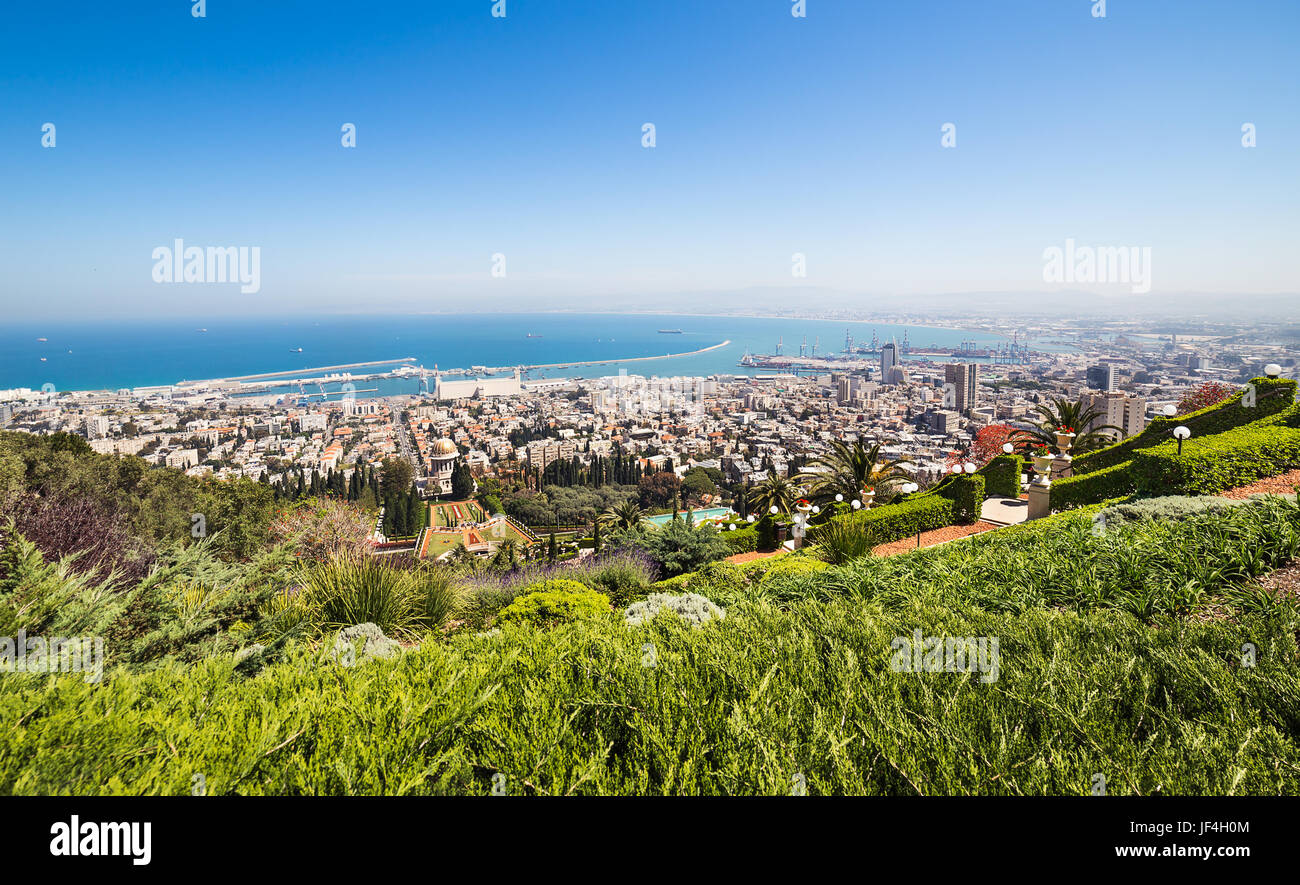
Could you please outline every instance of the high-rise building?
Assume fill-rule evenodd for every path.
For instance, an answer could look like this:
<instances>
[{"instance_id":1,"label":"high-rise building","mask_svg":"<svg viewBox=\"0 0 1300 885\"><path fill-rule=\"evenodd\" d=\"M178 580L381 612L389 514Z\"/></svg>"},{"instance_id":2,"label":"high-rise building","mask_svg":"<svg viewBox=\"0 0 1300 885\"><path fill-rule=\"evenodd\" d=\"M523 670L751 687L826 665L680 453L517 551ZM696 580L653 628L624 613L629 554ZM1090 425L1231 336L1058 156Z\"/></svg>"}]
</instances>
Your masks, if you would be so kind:
<instances>
[{"instance_id":1,"label":"high-rise building","mask_svg":"<svg viewBox=\"0 0 1300 885\"><path fill-rule=\"evenodd\" d=\"M1111 364L1102 364L1088 368L1086 376L1087 387L1107 393L1115 391L1115 367Z\"/></svg>"},{"instance_id":2,"label":"high-rise building","mask_svg":"<svg viewBox=\"0 0 1300 885\"><path fill-rule=\"evenodd\" d=\"M88 437L92 439L104 438L108 435L110 423L108 418L104 416L90 416L85 419L85 429Z\"/></svg>"},{"instance_id":3,"label":"high-rise building","mask_svg":"<svg viewBox=\"0 0 1300 885\"><path fill-rule=\"evenodd\" d=\"M967 414L975 408L977 399L977 383L978 371L976 362L945 365L945 384L952 384L955 388L955 399L950 407L962 414Z\"/></svg>"},{"instance_id":4,"label":"high-rise building","mask_svg":"<svg viewBox=\"0 0 1300 885\"><path fill-rule=\"evenodd\" d=\"M1128 395L1122 392L1085 393L1082 398L1085 410L1095 408L1099 415L1085 427L1077 430L1081 432L1097 431L1116 438L1127 438L1142 432L1145 428L1146 401L1144 397ZM1105 424L1120 430L1111 429L1100 430Z\"/></svg>"},{"instance_id":5,"label":"high-rise building","mask_svg":"<svg viewBox=\"0 0 1300 885\"><path fill-rule=\"evenodd\" d=\"M844 375L839 378L837 384L837 405L844 405L850 404L854 399L857 393L860 381L857 377L850 375Z\"/></svg>"},{"instance_id":6,"label":"high-rise building","mask_svg":"<svg viewBox=\"0 0 1300 885\"><path fill-rule=\"evenodd\" d=\"M881 358L881 382L885 384L892 384L891 377L891 370L898 365L898 352L897 345L893 342L888 342L881 346L880 350Z\"/></svg>"}]
</instances>

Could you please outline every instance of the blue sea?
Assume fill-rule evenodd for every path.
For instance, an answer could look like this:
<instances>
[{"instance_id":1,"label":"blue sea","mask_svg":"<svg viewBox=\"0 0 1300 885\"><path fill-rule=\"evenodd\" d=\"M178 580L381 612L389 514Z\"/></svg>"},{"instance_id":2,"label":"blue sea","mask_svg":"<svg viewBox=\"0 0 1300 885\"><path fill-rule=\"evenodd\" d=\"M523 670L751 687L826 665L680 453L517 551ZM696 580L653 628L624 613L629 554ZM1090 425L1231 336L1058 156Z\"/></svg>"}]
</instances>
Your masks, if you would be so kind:
<instances>
[{"instance_id":1,"label":"blue sea","mask_svg":"<svg viewBox=\"0 0 1300 885\"><path fill-rule=\"evenodd\" d=\"M804 335L810 348L820 338L819 354L843 351L846 329L858 343L869 343L874 330L882 342L908 334L912 348L955 347L967 339L988 347L1007 340L986 332L852 322L774 318L554 313L502 315L339 316L75 323L61 322L6 324L0 331L0 389L53 385L56 390L107 390L411 357L428 368L498 367L650 356L693 351L730 340L729 346L707 353L650 362L579 367L548 372L551 377L598 377L619 372L658 376L762 373L736 365L745 352L771 355L782 338L786 355L797 355ZM418 379L388 379L378 382L381 395L417 392ZM378 368L352 370L354 375L385 370ZM664 328L682 330L682 334L660 334ZM535 371L529 377L547 377L547 372Z\"/></svg>"}]
</instances>

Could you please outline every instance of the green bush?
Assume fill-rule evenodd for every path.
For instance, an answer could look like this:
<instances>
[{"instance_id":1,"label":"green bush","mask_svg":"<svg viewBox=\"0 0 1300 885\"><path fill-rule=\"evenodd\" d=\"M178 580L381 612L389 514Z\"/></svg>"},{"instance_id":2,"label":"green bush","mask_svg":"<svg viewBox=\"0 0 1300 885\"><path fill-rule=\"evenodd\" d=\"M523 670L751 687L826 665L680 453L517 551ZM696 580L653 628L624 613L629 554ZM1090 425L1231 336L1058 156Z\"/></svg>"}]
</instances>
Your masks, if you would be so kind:
<instances>
[{"instance_id":1,"label":"green bush","mask_svg":"<svg viewBox=\"0 0 1300 885\"><path fill-rule=\"evenodd\" d=\"M724 530L719 534L732 555L740 553L755 552L758 548L758 530L752 525L746 525L733 531Z\"/></svg>"},{"instance_id":2,"label":"green bush","mask_svg":"<svg viewBox=\"0 0 1300 885\"><path fill-rule=\"evenodd\" d=\"M982 506L985 496L986 478L978 473L973 475L953 476L935 488L932 493L945 498L953 502L953 520L951 524L973 524L979 520Z\"/></svg>"},{"instance_id":3,"label":"green bush","mask_svg":"<svg viewBox=\"0 0 1300 885\"><path fill-rule=\"evenodd\" d=\"M73 675L0 677L0 721L22 724L0 731L0 794L190 794L192 773L203 772L210 795L490 795L495 781L510 795L788 795L795 774L804 776L810 795L1089 795L1095 771L1106 771L1110 795L1294 795L1300 792L1300 687L1295 619L1258 617L1148 625L1114 612L1030 611L1020 614L995 613L969 603L935 603L919 588L912 603L893 609L855 599L739 607L710 629L693 629L674 618L656 618L633 632L616 618L589 619L560 629L457 637L361 667L322 667L306 653L271 665L251 679L236 675L232 656L143 674L110 674L98 685ZM999 638L999 680L985 684L976 674L894 672L892 643L919 630L926 636ZM1256 666L1241 666L1240 648L1248 641L1258 649ZM656 648L655 667L644 666L645 643Z\"/></svg>"},{"instance_id":4,"label":"green bush","mask_svg":"<svg viewBox=\"0 0 1300 885\"><path fill-rule=\"evenodd\" d=\"M1104 500L1130 495L1134 491L1135 483L1131 462L1124 462L1089 473L1053 480L1050 489L1050 505L1053 510L1067 510L1098 503Z\"/></svg>"},{"instance_id":5,"label":"green bush","mask_svg":"<svg viewBox=\"0 0 1300 885\"><path fill-rule=\"evenodd\" d=\"M986 494L1014 498L1019 498L1021 493L1020 484L1020 477L1023 471L1023 461L1018 455L1001 455L994 458L976 473L984 477Z\"/></svg>"},{"instance_id":6,"label":"green bush","mask_svg":"<svg viewBox=\"0 0 1300 885\"><path fill-rule=\"evenodd\" d=\"M870 555L873 548L872 537L849 517L832 519L823 525L814 527L810 533L810 538L816 545L817 554L832 563L839 564L861 557Z\"/></svg>"},{"instance_id":7,"label":"green bush","mask_svg":"<svg viewBox=\"0 0 1300 885\"><path fill-rule=\"evenodd\" d=\"M896 503L857 512L845 517L836 517L831 521L841 521L852 530L861 531L866 539L866 546L868 551L879 545L904 538L922 531L945 527L953 524L956 520L954 502L947 497L935 494L913 496Z\"/></svg>"},{"instance_id":8,"label":"green bush","mask_svg":"<svg viewBox=\"0 0 1300 885\"><path fill-rule=\"evenodd\" d=\"M1258 479L1279 474L1300 466L1300 429L1275 424L1262 426L1249 425L1212 436L1198 438L1194 436L1185 442L1180 457L1176 442L1172 441L1133 453L1132 472L1138 494L1149 495L1186 494L1209 495L1250 483Z\"/></svg>"},{"instance_id":9,"label":"green bush","mask_svg":"<svg viewBox=\"0 0 1300 885\"><path fill-rule=\"evenodd\" d=\"M665 611L673 613L691 626L699 627L713 620L722 620L725 616L725 611L706 598L696 594L676 594L656 593L651 595L645 600L634 604L625 611L625 622L630 626L638 626L649 621Z\"/></svg>"},{"instance_id":10,"label":"green bush","mask_svg":"<svg viewBox=\"0 0 1300 885\"><path fill-rule=\"evenodd\" d=\"M1248 502L1217 497L1170 496L1166 497L1144 499L1111 505L1100 511L1106 521L1177 520L1199 516L1205 513L1225 510Z\"/></svg>"},{"instance_id":11,"label":"green bush","mask_svg":"<svg viewBox=\"0 0 1300 885\"><path fill-rule=\"evenodd\" d=\"M1174 428L1181 425L1187 426L1193 433L1193 438L1210 436L1261 420L1288 410L1293 414L1297 382L1291 379L1253 378L1250 383L1255 387L1255 407L1241 406L1244 390L1221 402L1187 415L1171 417L1160 416L1152 419L1142 433L1111 446L1076 457L1072 466L1076 475L1107 468L1129 460L1136 451L1160 445L1170 439Z\"/></svg>"},{"instance_id":12,"label":"green bush","mask_svg":"<svg viewBox=\"0 0 1300 885\"><path fill-rule=\"evenodd\" d=\"M520 596L498 614L496 625L515 623L543 627L596 616L610 611L611 605L609 597L595 591L576 581L564 580L553 580L534 585L535 589Z\"/></svg>"},{"instance_id":13,"label":"green bush","mask_svg":"<svg viewBox=\"0 0 1300 885\"><path fill-rule=\"evenodd\" d=\"M786 577L806 576L824 571L829 566L826 562L808 555L801 555L799 552L785 555L774 557L763 571L761 578L762 583Z\"/></svg>"}]
</instances>

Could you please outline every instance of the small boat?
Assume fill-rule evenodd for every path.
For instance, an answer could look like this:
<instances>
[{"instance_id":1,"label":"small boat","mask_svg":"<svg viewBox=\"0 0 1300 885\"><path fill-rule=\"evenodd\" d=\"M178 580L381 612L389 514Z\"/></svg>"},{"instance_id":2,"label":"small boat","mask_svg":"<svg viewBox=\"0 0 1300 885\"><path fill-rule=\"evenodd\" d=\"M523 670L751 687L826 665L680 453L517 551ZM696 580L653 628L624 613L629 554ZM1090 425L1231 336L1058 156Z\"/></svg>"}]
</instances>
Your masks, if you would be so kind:
<instances>
[{"instance_id":1,"label":"small boat","mask_svg":"<svg viewBox=\"0 0 1300 885\"><path fill-rule=\"evenodd\" d=\"M544 336L532 333L528 333L526 337L531 339L536 338L543 338Z\"/></svg>"},{"instance_id":2,"label":"small boat","mask_svg":"<svg viewBox=\"0 0 1300 885\"><path fill-rule=\"evenodd\" d=\"M35 340L38 342L47 342L48 339L44 337L39 337Z\"/></svg>"},{"instance_id":3,"label":"small boat","mask_svg":"<svg viewBox=\"0 0 1300 885\"><path fill-rule=\"evenodd\" d=\"M657 333L664 334L683 334L683 330L679 329L659 329Z\"/></svg>"},{"instance_id":4,"label":"small boat","mask_svg":"<svg viewBox=\"0 0 1300 885\"><path fill-rule=\"evenodd\" d=\"M205 328L200 328L196 330L196 331L200 333L206 333L208 330Z\"/></svg>"},{"instance_id":5,"label":"small boat","mask_svg":"<svg viewBox=\"0 0 1300 885\"><path fill-rule=\"evenodd\" d=\"M43 362L48 360L47 359L46 357L41 357L39 360Z\"/></svg>"},{"instance_id":6,"label":"small boat","mask_svg":"<svg viewBox=\"0 0 1300 885\"><path fill-rule=\"evenodd\" d=\"M299 348L290 348L290 352L293 353L295 352L298 353L304 352L302 347L297 347Z\"/></svg>"}]
</instances>

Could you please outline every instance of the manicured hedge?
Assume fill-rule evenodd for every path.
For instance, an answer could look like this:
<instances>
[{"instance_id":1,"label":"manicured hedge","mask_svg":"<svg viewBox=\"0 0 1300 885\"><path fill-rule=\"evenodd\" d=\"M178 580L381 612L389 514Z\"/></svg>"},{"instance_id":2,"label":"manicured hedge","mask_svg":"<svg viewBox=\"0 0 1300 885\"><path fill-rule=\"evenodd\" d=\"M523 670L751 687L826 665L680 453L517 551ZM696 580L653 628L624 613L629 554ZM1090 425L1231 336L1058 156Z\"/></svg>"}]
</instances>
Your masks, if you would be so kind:
<instances>
[{"instance_id":1,"label":"manicured hedge","mask_svg":"<svg viewBox=\"0 0 1300 885\"><path fill-rule=\"evenodd\" d=\"M757 551L758 539L757 529L751 524L743 528L738 528L734 531L723 529L720 533L721 538L728 546L733 554Z\"/></svg>"},{"instance_id":2,"label":"manicured hedge","mask_svg":"<svg viewBox=\"0 0 1300 885\"><path fill-rule=\"evenodd\" d=\"M1015 455L1001 455L993 459L976 473L984 477L986 494L1017 498L1020 494L1020 478L1022 471L1022 459Z\"/></svg>"},{"instance_id":3,"label":"manicured hedge","mask_svg":"<svg viewBox=\"0 0 1300 885\"><path fill-rule=\"evenodd\" d=\"M974 475L954 477L934 493L953 502L953 523L958 524L971 524L979 520L981 509L985 496L985 477L975 473Z\"/></svg>"},{"instance_id":4,"label":"manicured hedge","mask_svg":"<svg viewBox=\"0 0 1300 885\"><path fill-rule=\"evenodd\" d=\"M1134 453L1132 471L1137 491L1145 495L1196 494L1213 494L1300 467L1300 429L1274 424L1261 426L1249 426L1199 439L1194 436L1184 443L1182 457L1173 441Z\"/></svg>"},{"instance_id":5,"label":"manicured hedge","mask_svg":"<svg viewBox=\"0 0 1300 885\"><path fill-rule=\"evenodd\" d=\"M956 518L954 502L949 498L936 494L915 496L900 502L837 518L848 522L866 533L872 546L902 539L922 531L941 528L954 524Z\"/></svg>"},{"instance_id":6,"label":"manicured hedge","mask_svg":"<svg viewBox=\"0 0 1300 885\"><path fill-rule=\"evenodd\" d=\"M1114 498L1127 496L1133 493L1135 483L1132 471L1132 461L1122 463L1087 474L1053 480L1050 491L1051 510L1068 510Z\"/></svg>"},{"instance_id":7,"label":"manicured hedge","mask_svg":"<svg viewBox=\"0 0 1300 885\"><path fill-rule=\"evenodd\" d=\"M1272 379L1257 377L1250 382L1255 388L1255 406L1247 407L1240 405L1244 390L1222 402L1183 416L1154 418L1142 433L1106 448L1075 457L1072 465L1075 475L1104 469L1129 460L1136 451L1160 445L1171 438L1172 430L1179 425L1187 426L1193 432L1193 438L1210 436L1252 423L1292 408L1295 398L1297 382L1291 379Z\"/></svg>"}]
</instances>

